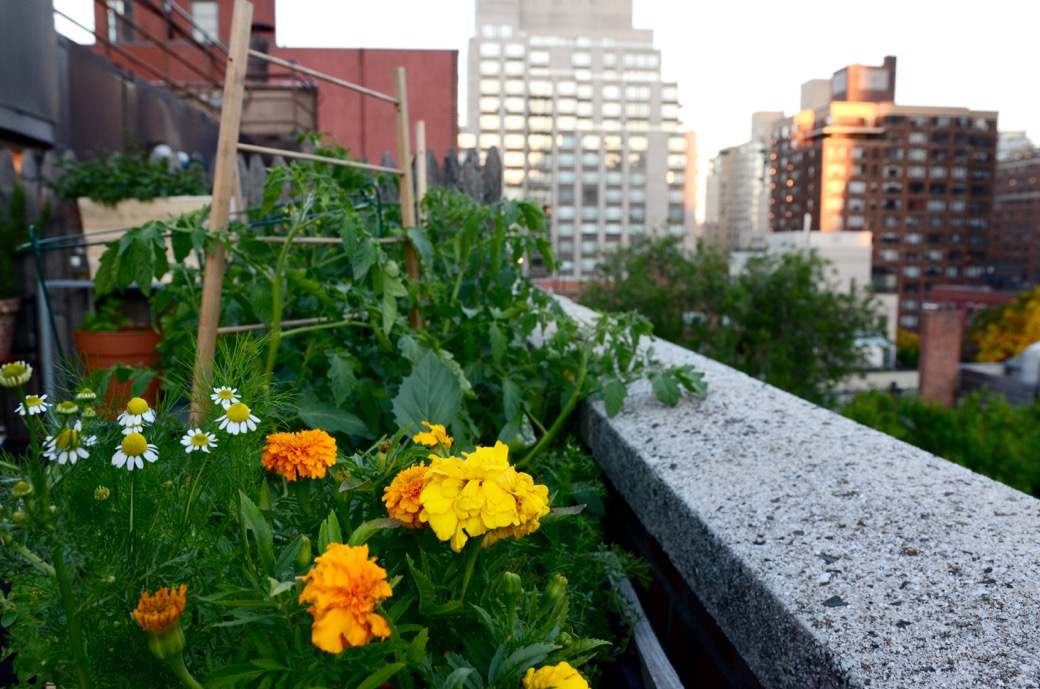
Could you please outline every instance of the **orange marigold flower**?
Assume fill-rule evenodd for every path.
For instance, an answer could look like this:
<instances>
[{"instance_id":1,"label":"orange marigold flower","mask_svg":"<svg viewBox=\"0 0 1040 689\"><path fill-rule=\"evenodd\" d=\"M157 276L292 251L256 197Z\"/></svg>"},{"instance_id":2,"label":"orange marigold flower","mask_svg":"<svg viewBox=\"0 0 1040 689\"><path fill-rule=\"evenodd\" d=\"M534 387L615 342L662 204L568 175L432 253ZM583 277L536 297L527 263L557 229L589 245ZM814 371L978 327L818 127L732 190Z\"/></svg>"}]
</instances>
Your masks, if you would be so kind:
<instances>
[{"instance_id":1,"label":"orange marigold flower","mask_svg":"<svg viewBox=\"0 0 1040 689\"><path fill-rule=\"evenodd\" d=\"M437 424L432 424L424 420L422 424L431 430L427 431L422 431L413 436L413 441L417 443L431 447L436 447L441 444L446 450L451 448L453 442L453 438L447 435L445 426Z\"/></svg>"},{"instance_id":2,"label":"orange marigold flower","mask_svg":"<svg viewBox=\"0 0 1040 689\"><path fill-rule=\"evenodd\" d=\"M299 598L300 603L309 601L314 604L308 610L314 618L312 626L312 643L323 650L332 653L339 653L346 647L355 647L367 644L376 636L383 640L389 636L390 630L386 619L374 612L377 605L393 593L387 581L387 571L376 564L374 557L369 559L368 545L352 546L330 542L326 552L315 559L316 566L302 578L308 581Z\"/></svg>"},{"instance_id":3,"label":"orange marigold flower","mask_svg":"<svg viewBox=\"0 0 1040 689\"><path fill-rule=\"evenodd\" d=\"M403 526L410 529L422 528L426 525L419 518L419 513L422 508L420 501L421 492L425 484L424 476L428 468L423 462L398 473L389 486L384 489L383 499L390 517L401 520Z\"/></svg>"},{"instance_id":4,"label":"orange marigold flower","mask_svg":"<svg viewBox=\"0 0 1040 689\"><path fill-rule=\"evenodd\" d=\"M186 585L181 584L179 588L172 591L165 587L161 588L153 596L147 591L142 591L137 608L133 612L134 619L142 629L150 633L157 634L162 633L172 628L179 623L179 619L186 606Z\"/></svg>"},{"instance_id":5,"label":"orange marigold flower","mask_svg":"<svg viewBox=\"0 0 1040 689\"><path fill-rule=\"evenodd\" d=\"M299 477L319 479L325 477L327 468L335 464L337 456L336 440L323 430L305 430L295 433L285 432L272 434L267 437L262 456L262 464L267 470L280 474L290 481L294 481Z\"/></svg>"}]
</instances>

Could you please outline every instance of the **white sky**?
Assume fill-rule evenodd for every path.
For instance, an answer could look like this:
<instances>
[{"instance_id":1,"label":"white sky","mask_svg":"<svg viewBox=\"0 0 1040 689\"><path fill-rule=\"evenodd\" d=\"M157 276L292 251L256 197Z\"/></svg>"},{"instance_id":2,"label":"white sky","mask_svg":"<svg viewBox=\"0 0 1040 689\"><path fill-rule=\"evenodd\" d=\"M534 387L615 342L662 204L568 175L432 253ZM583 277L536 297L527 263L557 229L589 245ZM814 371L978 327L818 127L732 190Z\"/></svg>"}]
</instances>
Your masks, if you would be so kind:
<instances>
[{"instance_id":1,"label":"white sky","mask_svg":"<svg viewBox=\"0 0 1040 689\"><path fill-rule=\"evenodd\" d=\"M1000 131L1023 130L1040 146L1040 47L1035 36L1040 20L1040 0L875 0L855 3L838 0L804 0L784 3L767 0L634 0L634 27L654 30L654 46L661 49L664 80L678 82L684 125L697 133L701 176L718 150L749 140L751 113L762 110L782 110L791 115L799 108L800 84L811 79L829 77L835 70L850 64L880 65L885 55L897 56L896 102L903 105L956 106L998 111ZM279 45L309 47L432 48L459 50L460 91L464 91L467 40L474 32L474 0L276 0ZM55 8L92 25L92 0L53 0Z\"/></svg>"}]
</instances>

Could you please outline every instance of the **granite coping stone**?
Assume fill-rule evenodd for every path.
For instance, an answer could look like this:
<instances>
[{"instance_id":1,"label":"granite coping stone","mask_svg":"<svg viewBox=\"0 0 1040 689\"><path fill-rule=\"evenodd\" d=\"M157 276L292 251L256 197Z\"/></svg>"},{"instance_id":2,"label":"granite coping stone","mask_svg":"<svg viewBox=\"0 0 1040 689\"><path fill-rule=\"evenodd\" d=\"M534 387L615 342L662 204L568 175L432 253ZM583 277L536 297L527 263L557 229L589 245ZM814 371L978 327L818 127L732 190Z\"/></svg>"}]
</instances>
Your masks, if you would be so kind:
<instances>
[{"instance_id":1,"label":"granite coping stone","mask_svg":"<svg viewBox=\"0 0 1040 689\"><path fill-rule=\"evenodd\" d=\"M611 420L597 400L583 404L579 433L607 475L760 680L766 687L807 689L813 687L1040 687L1040 502L1034 498L767 385L723 365L666 342L655 339L654 350L663 363L691 364L704 374L710 390L704 398L687 396L674 408L658 402L645 380L632 385L623 410ZM581 308L564 302L569 311L579 315Z\"/></svg>"}]
</instances>

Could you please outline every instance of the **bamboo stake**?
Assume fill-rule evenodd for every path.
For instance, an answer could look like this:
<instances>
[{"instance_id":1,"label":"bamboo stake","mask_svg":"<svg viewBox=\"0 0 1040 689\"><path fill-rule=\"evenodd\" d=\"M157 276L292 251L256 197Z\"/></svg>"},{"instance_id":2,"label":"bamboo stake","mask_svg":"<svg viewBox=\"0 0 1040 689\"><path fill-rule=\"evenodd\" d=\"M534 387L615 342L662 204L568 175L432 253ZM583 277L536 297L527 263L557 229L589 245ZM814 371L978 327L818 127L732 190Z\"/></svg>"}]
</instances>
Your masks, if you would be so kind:
<instances>
[{"instance_id":1,"label":"bamboo stake","mask_svg":"<svg viewBox=\"0 0 1040 689\"><path fill-rule=\"evenodd\" d=\"M237 175L237 149L243 104L249 38L253 7L247 0L236 0L233 13L230 44L225 76L224 95L215 167L210 229L214 232L225 232L230 220L230 206ZM213 252L206 256L193 380L191 423L196 426L202 422L208 397L202 387L211 375L215 352L223 282L225 257L224 246L218 243Z\"/></svg>"},{"instance_id":2,"label":"bamboo stake","mask_svg":"<svg viewBox=\"0 0 1040 689\"><path fill-rule=\"evenodd\" d=\"M250 50L248 56L281 66L293 71L308 75L348 89L369 96L395 104L398 100L393 97L367 88L359 85L336 78L313 69L307 68L295 63L274 57L266 53Z\"/></svg>"},{"instance_id":3,"label":"bamboo stake","mask_svg":"<svg viewBox=\"0 0 1040 689\"><path fill-rule=\"evenodd\" d=\"M402 170L402 177L400 181L400 203L403 229L417 227L415 212L411 149L409 132L410 128L407 107L405 70L402 66L394 70L394 95L397 100L395 108L398 142L399 159ZM410 242L405 245L405 262L407 274L410 280L418 282L419 278L418 260L413 246ZM417 308L411 308L409 316L410 324L415 329L423 329L422 318Z\"/></svg>"},{"instance_id":4,"label":"bamboo stake","mask_svg":"<svg viewBox=\"0 0 1040 689\"><path fill-rule=\"evenodd\" d=\"M301 152L260 146L250 144L238 143L237 148L241 151L272 155L279 155L285 157L360 169L377 172L389 173L400 176L404 174L402 169L382 166L350 160L345 160Z\"/></svg>"},{"instance_id":5,"label":"bamboo stake","mask_svg":"<svg viewBox=\"0 0 1040 689\"><path fill-rule=\"evenodd\" d=\"M421 120L416 123L416 145L415 160L417 199L417 204L419 209L418 218L419 225L426 223L422 207L422 202L427 192L427 160L426 139L425 122Z\"/></svg>"}]
</instances>

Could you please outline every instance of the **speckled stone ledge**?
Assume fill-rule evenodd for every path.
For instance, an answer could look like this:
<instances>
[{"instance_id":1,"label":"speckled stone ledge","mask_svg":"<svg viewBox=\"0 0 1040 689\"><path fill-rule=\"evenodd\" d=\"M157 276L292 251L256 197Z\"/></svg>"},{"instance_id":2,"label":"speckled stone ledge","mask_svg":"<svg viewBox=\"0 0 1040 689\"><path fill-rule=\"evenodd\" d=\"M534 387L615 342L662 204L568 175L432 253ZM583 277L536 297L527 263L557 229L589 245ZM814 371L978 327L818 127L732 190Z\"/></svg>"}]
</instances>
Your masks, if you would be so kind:
<instances>
[{"instance_id":1,"label":"speckled stone ledge","mask_svg":"<svg viewBox=\"0 0 1040 689\"><path fill-rule=\"evenodd\" d=\"M705 373L711 391L704 399L686 398L675 408L658 403L646 383L634 384L621 414L608 420L599 401L586 404L581 412L580 433L608 476L766 687L802 689L813 687L1037 687L1040 682L1040 501L799 399L688 351L660 341L653 345L661 361L692 364ZM565 304L577 316L584 310Z\"/></svg>"}]
</instances>

